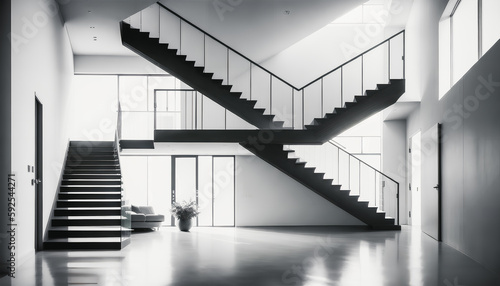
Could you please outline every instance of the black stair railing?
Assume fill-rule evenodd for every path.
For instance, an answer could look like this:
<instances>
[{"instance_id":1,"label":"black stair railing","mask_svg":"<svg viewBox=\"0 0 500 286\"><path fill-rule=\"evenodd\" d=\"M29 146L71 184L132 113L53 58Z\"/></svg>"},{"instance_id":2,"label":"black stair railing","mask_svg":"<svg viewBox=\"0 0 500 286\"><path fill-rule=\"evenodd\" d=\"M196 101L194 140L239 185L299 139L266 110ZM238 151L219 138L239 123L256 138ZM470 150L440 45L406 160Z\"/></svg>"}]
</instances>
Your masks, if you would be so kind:
<instances>
[{"instance_id":1,"label":"black stair railing","mask_svg":"<svg viewBox=\"0 0 500 286\"><path fill-rule=\"evenodd\" d=\"M213 78L222 80L222 84L232 86L232 91L242 92L242 98L258 101L254 108L265 108L265 114L275 115L274 120L284 121L284 128L293 129L303 129L316 118L321 118L327 113L333 111L335 107L343 107L345 103L353 102L356 95L364 95L366 90L376 89L377 84L388 83L390 79L405 79L405 30L400 32L381 42L364 52L318 77L301 87L296 86L268 69L227 45L218 39L162 4L157 3L124 20L134 28L150 33L150 37L159 39L160 43L167 43L170 49L177 49L177 54L186 55L188 60L195 61L196 66L204 67L205 72L214 74ZM224 109L225 114L231 111ZM198 124L200 130L203 124Z\"/></svg>"},{"instance_id":2,"label":"black stair railing","mask_svg":"<svg viewBox=\"0 0 500 286\"><path fill-rule=\"evenodd\" d=\"M379 212L384 212L387 218L394 218L397 225L399 225L399 183L381 172L371 165L353 155L342 148L332 141L328 141L322 145L285 145L283 149L295 151L289 153L289 158L296 158L301 162L306 162L306 167L315 167L317 173L325 173L324 179L333 179L332 185L341 185L341 190L350 190L350 195L359 195L359 201L365 201L369 202L369 206L377 207Z\"/></svg>"}]
</instances>

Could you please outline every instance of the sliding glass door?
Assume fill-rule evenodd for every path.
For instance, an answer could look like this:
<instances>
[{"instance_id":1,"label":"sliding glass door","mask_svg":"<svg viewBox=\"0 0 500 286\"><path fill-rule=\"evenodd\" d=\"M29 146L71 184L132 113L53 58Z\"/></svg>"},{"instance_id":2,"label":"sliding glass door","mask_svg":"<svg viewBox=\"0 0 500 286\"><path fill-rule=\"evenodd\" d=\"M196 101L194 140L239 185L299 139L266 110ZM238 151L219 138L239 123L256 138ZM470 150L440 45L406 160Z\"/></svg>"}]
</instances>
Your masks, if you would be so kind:
<instances>
[{"instance_id":1,"label":"sliding glass door","mask_svg":"<svg viewBox=\"0 0 500 286\"><path fill-rule=\"evenodd\" d=\"M234 226L234 212L235 214L234 205L235 195L234 164L234 157L212 156L213 170L212 174L213 178L213 226Z\"/></svg>"},{"instance_id":2,"label":"sliding glass door","mask_svg":"<svg viewBox=\"0 0 500 286\"><path fill-rule=\"evenodd\" d=\"M199 206L200 214L194 223L198 226L235 226L235 187L234 156L172 156L172 201L179 202L195 200ZM172 218L172 225L176 224Z\"/></svg>"}]
</instances>

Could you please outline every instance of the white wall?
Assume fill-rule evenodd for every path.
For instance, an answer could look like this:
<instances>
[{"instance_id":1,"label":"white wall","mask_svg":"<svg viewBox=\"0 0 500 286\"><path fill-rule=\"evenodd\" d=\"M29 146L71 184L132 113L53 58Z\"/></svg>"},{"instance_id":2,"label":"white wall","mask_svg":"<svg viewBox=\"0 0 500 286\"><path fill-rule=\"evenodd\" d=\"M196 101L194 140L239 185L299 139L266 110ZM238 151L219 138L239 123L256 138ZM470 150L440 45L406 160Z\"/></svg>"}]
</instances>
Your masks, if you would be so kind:
<instances>
[{"instance_id":1,"label":"white wall","mask_svg":"<svg viewBox=\"0 0 500 286\"><path fill-rule=\"evenodd\" d=\"M285 226L318 225L364 225L362 222L347 213L289 177L269 164L254 156L236 156L236 226Z\"/></svg>"},{"instance_id":2,"label":"white wall","mask_svg":"<svg viewBox=\"0 0 500 286\"><path fill-rule=\"evenodd\" d=\"M2 64L0 68L0 134L2 134L0 141L0 177L7 178L11 170L11 44L7 41L0 41L0 61ZM5 35L11 31L11 19L10 15L11 5L10 1L0 1L0 34ZM8 222L8 193L4 191L0 196L0 232L4 235L11 228L7 226ZM10 252L5 244L5 240L0 241L0 256L1 266L0 273L4 274L8 270L3 267L10 256Z\"/></svg>"},{"instance_id":3,"label":"white wall","mask_svg":"<svg viewBox=\"0 0 500 286\"><path fill-rule=\"evenodd\" d=\"M406 160L407 146L405 136L406 138L406 121L402 120L397 120L393 121L387 121L383 122L382 166L382 172L399 183L399 188L400 224L406 224L408 216L406 200L407 198L408 185L406 179L407 175L406 170Z\"/></svg>"},{"instance_id":4,"label":"white wall","mask_svg":"<svg viewBox=\"0 0 500 286\"><path fill-rule=\"evenodd\" d=\"M17 234L18 244L18 260L23 261L34 253L35 220L34 205L34 188L30 183L35 174L27 172L27 165L33 166L35 161L35 108L35 92L43 105L44 123L44 172L43 183L44 187L43 222L47 225L59 181L61 168L65 155L65 150L67 143L67 134L64 117L69 96L73 70L73 57L68 37L57 11L57 7L54 1L46 1L28 0L22 1L12 0L12 103L12 169L18 180L17 192L18 204L17 208L18 230Z\"/></svg>"},{"instance_id":5,"label":"white wall","mask_svg":"<svg viewBox=\"0 0 500 286\"><path fill-rule=\"evenodd\" d=\"M365 31L366 24L353 25L328 25L298 42L269 59L263 62L262 65L272 71L292 84L299 88L351 59L385 39L384 28L382 25L376 25L379 29L379 31L369 35Z\"/></svg>"},{"instance_id":6,"label":"white wall","mask_svg":"<svg viewBox=\"0 0 500 286\"><path fill-rule=\"evenodd\" d=\"M86 55L74 55L75 74L166 74L166 72L139 56L108 56Z\"/></svg>"},{"instance_id":7,"label":"white wall","mask_svg":"<svg viewBox=\"0 0 500 286\"><path fill-rule=\"evenodd\" d=\"M74 77L71 93L71 101L68 107L69 112L67 117L69 129L69 136L71 140L92 141L113 141L116 129L117 115L118 81L117 76L102 76L80 75Z\"/></svg>"}]
</instances>

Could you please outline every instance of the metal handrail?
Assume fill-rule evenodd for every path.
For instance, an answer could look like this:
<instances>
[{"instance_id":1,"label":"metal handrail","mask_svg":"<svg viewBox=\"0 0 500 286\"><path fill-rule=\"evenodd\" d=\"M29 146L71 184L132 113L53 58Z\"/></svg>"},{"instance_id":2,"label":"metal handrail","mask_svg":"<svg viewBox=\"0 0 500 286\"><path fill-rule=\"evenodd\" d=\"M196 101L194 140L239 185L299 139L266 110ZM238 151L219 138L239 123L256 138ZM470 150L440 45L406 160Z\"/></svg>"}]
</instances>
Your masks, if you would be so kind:
<instances>
[{"instance_id":1,"label":"metal handrail","mask_svg":"<svg viewBox=\"0 0 500 286\"><path fill-rule=\"evenodd\" d=\"M341 147L336 144L335 144L333 140L330 140L326 142L333 146L334 146L339 150L340 150L349 156L349 158L353 158L364 165L365 166L371 169L377 173L388 179L394 183L395 183L397 188L396 193L396 197L397 203L396 202L397 211L396 209L397 215L396 221L399 226L399 221L400 213L399 215L400 210L399 203L399 190L400 190L399 186L399 182L381 172L372 166L348 152Z\"/></svg>"},{"instance_id":2,"label":"metal handrail","mask_svg":"<svg viewBox=\"0 0 500 286\"><path fill-rule=\"evenodd\" d=\"M330 140L326 142L338 148L351 157L359 161L368 167L372 169L376 172L380 174L394 182L394 183L399 184L399 183L390 177L381 172L372 166L348 152L341 147L332 141L334 140Z\"/></svg>"},{"instance_id":3,"label":"metal handrail","mask_svg":"<svg viewBox=\"0 0 500 286\"><path fill-rule=\"evenodd\" d=\"M158 5L171 13L176 16L183 21L212 39L220 44L229 50L240 56L254 65L260 68L268 73L272 76L281 81L290 87L298 91L302 90L334 72L348 64L363 56L369 52L398 36L401 34L405 35L405 30L400 31L389 38L381 42L357 56L340 65L326 73L300 88L297 87L265 68L259 64L253 61L244 55L230 47L204 30L167 7L161 3L157 2ZM404 73L404 67L403 69L403 75ZM404 55L403 58L404 61Z\"/></svg>"},{"instance_id":4,"label":"metal handrail","mask_svg":"<svg viewBox=\"0 0 500 286\"><path fill-rule=\"evenodd\" d=\"M260 68L289 86L297 90L300 90L294 86L283 79L257 63L256 63L244 55L230 47L204 30L175 12L159 2L157 2L158 5L171 13L176 16L183 21L212 39L222 45L229 50L240 56L254 65Z\"/></svg>"},{"instance_id":5,"label":"metal handrail","mask_svg":"<svg viewBox=\"0 0 500 286\"><path fill-rule=\"evenodd\" d=\"M385 40L381 42L369 49L357 56L340 65L332 70L326 73L314 80L302 87L301 89L303 89L309 86L334 72L357 59L362 57L369 52L398 36L401 34L405 35L405 30L402 30ZM390 62L390 57L389 59L389 64Z\"/></svg>"}]
</instances>

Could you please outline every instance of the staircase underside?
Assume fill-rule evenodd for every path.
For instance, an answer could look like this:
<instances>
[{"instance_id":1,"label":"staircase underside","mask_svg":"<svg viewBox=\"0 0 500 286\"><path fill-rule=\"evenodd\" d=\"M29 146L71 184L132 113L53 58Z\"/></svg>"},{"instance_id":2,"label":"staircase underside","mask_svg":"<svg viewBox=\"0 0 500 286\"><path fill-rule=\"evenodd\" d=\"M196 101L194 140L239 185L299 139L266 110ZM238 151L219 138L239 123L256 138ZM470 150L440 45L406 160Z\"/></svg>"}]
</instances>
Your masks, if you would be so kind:
<instances>
[{"instance_id":1,"label":"staircase underside","mask_svg":"<svg viewBox=\"0 0 500 286\"><path fill-rule=\"evenodd\" d=\"M371 116L395 103L405 91L405 80L391 80L391 83L381 90L372 91L372 94L357 97L358 102L347 104L345 108L340 109L336 109L335 113L328 115L323 118L314 120L313 125L307 125L305 130L277 129L239 130L155 130L154 137L154 142L226 142L249 143L256 142L268 144L321 144L340 134Z\"/></svg>"},{"instance_id":2,"label":"staircase underside","mask_svg":"<svg viewBox=\"0 0 500 286\"><path fill-rule=\"evenodd\" d=\"M150 38L149 32L142 32L138 29L131 28L129 24L121 22L121 36L123 45L160 68L166 71L199 92L206 96L251 124L260 128L267 128L272 127L277 129L282 127L283 122L279 121L273 121L274 115L263 114L266 110L255 108L256 101L249 100L241 98L242 92L231 92L232 85L223 84L223 79L213 79L214 73L206 72L204 67L196 66L194 61L188 61L186 55L179 55L177 49L171 49L168 44L160 43L158 38Z\"/></svg>"},{"instance_id":3,"label":"staircase underside","mask_svg":"<svg viewBox=\"0 0 500 286\"><path fill-rule=\"evenodd\" d=\"M321 144L321 140L309 131L305 130L155 130L154 142L201 142L212 143L219 142L234 143L253 142L261 144L263 142L267 143L286 144L291 144L290 142L297 144Z\"/></svg>"},{"instance_id":4,"label":"staircase underside","mask_svg":"<svg viewBox=\"0 0 500 286\"><path fill-rule=\"evenodd\" d=\"M154 141L152 140L120 140L119 144L121 149L154 149Z\"/></svg>"}]
</instances>

